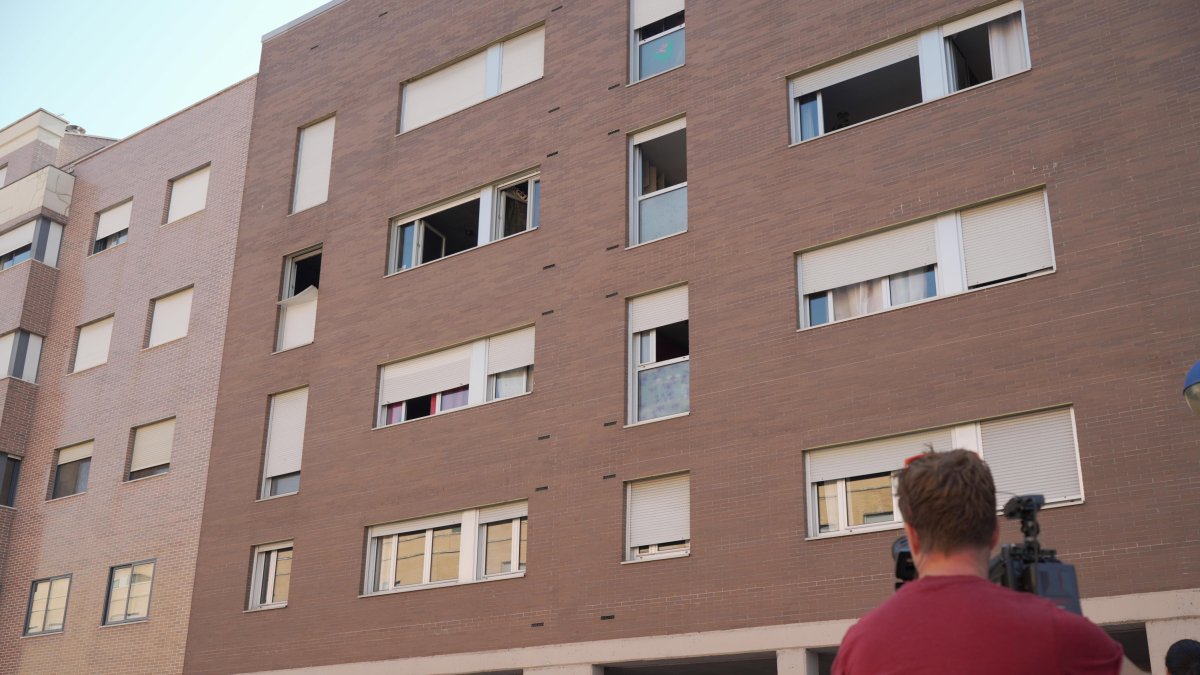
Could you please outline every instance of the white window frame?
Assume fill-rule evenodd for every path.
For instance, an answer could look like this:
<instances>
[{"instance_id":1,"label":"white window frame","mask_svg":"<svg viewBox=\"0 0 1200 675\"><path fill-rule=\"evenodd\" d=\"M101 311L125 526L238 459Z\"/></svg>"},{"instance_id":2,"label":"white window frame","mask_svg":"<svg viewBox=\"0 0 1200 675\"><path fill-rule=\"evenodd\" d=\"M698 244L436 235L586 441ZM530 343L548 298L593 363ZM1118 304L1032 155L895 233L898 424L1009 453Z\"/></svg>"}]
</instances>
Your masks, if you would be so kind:
<instances>
[{"instance_id":1,"label":"white window frame","mask_svg":"<svg viewBox=\"0 0 1200 675\"><path fill-rule=\"evenodd\" d=\"M792 81L801 75L821 70L827 66L818 66L788 78L790 106L791 145L797 145L899 113L945 97L1003 80L1028 71L1032 66L1029 43L1026 12L1022 2L1009 2L973 14L983 14L1012 4L1013 10L996 18L1019 12L1022 27L1026 67L1021 70L955 91L950 91L953 81L952 63L948 57L948 36L943 35L943 26L959 21L947 22L889 41L862 52L867 53L901 40L917 37L922 98L920 102L842 128L827 132L824 128L824 107L821 91L796 94L792 88ZM800 107L800 99L812 93L817 93L818 135L808 139L802 138Z\"/></svg>"},{"instance_id":2,"label":"white window frame","mask_svg":"<svg viewBox=\"0 0 1200 675\"><path fill-rule=\"evenodd\" d=\"M499 578L507 578L524 574L525 569L520 562L520 543L521 523L528 520L528 515L507 519L496 520L480 523L477 534L476 574L475 578L479 580L489 580ZM487 548L486 533L488 525L510 522L512 527L510 561L517 567L514 571L486 574L486 560Z\"/></svg>"},{"instance_id":3,"label":"white window frame","mask_svg":"<svg viewBox=\"0 0 1200 675\"><path fill-rule=\"evenodd\" d=\"M877 315L900 308L910 307L965 293L971 293L1052 274L1057 271L1057 258L1053 249L1054 236L1046 187L1040 186L1031 190L1024 190L960 207L955 210L869 232L857 238L864 238L934 220L937 258L934 264L935 294L923 299L897 305L892 304L890 274L885 285L885 307L879 310L841 319L835 317L824 323L812 325L809 310L809 299L816 295L829 293L829 313L833 312L832 289L811 293L798 294L800 299L799 317L801 321L800 331L816 329L835 324ZM1040 190L1043 198L1050 251L1051 264L1049 268L1029 272L1022 276L970 288L967 284L966 257L963 245L961 213L990 204L1021 197ZM821 247L814 247L796 254L797 287L803 290L803 254ZM900 274L913 270L906 270L894 274Z\"/></svg>"},{"instance_id":4,"label":"white window frame","mask_svg":"<svg viewBox=\"0 0 1200 675\"><path fill-rule=\"evenodd\" d=\"M486 551L486 525L511 520L518 529L520 520L528 520L528 503L512 503L522 515L494 520L483 520L483 515L489 507L482 507L430 517L373 526L367 529L368 541L364 565L362 597L406 592L472 583L524 577L526 573L524 567L512 572L484 575L484 558ZM396 561L396 542L399 536L424 532L425 540L422 583L393 587ZM456 579L432 581L433 531L456 526L460 528L459 557L459 573ZM381 544L386 539L392 539L393 555L387 574L387 588L376 590L378 582L376 566ZM513 541L513 561L519 565L520 530L514 528Z\"/></svg>"},{"instance_id":5,"label":"white window frame","mask_svg":"<svg viewBox=\"0 0 1200 675\"><path fill-rule=\"evenodd\" d=\"M488 376L487 393L487 401L489 402L513 398L525 394L530 393L532 381L532 365L520 368L493 374ZM497 395L496 387L500 377L514 372L520 372L523 384L522 393L501 397Z\"/></svg>"},{"instance_id":6,"label":"white window frame","mask_svg":"<svg viewBox=\"0 0 1200 675\"><path fill-rule=\"evenodd\" d=\"M296 263L323 253L323 244L318 244L287 256L285 260L285 267L282 301L295 296L298 293L294 286L296 281Z\"/></svg>"},{"instance_id":7,"label":"white window frame","mask_svg":"<svg viewBox=\"0 0 1200 675\"><path fill-rule=\"evenodd\" d=\"M685 135L685 153L686 155L686 117L662 123L630 136L629 166L630 184L629 242L628 247L632 248L689 232L690 223L685 223L684 230L652 239L644 239L641 235L640 206L643 201L681 189L687 189L688 181L643 194L642 189L642 156L640 146L644 143L682 131ZM680 124L679 128L638 140L642 134L652 134L657 128Z\"/></svg>"},{"instance_id":8,"label":"white window frame","mask_svg":"<svg viewBox=\"0 0 1200 675\"><path fill-rule=\"evenodd\" d=\"M540 218L533 207L541 207L540 193L535 204L532 189L533 183L541 184L541 167L536 167L440 201L424 208L393 217L389 220L389 239L388 266L385 276L391 276L458 256L504 239L510 238L536 230L535 223L540 223ZM445 254L446 237L424 220L429 217L477 199L479 200L479 222L476 228L476 244L457 253ZM499 236L503 232L501 191L527 181L531 187L526 229L507 237ZM402 269L403 243L401 233L407 224L415 227L413 246L414 265ZM426 230L433 231L442 241L442 256L427 263L421 262L426 244Z\"/></svg>"},{"instance_id":9,"label":"white window frame","mask_svg":"<svg viewBox=\"0 0 1200 675\"><path fill-rule=\"evenodd\" d=\"M640 400L640 381L639 374L644 371L651 370L684 362L690 362L690 316L688 321L689 341L689 354L664 361L655 361L657 342L657 330L663 326L632 334L632 342L631 346L634 366L631 377L631 418L634 424L656 420L665 419L690 412L690 395L689 399L689 411L643 420L638 418L638 412ZM642 336L646 336L649 347L648 361L643 362L643 357L648 355L642 353Z\"/></svg>"},{"instance_id":10,"label":"white window frame","mask_svg":"<svg viewBox=\"0 0 1200 675\"><path fill-rule=\"evenodd\" d=\"M686 62L643 78L640 74L641 58L641 47L645 44L675 32L684 30L686 26L687 11L685 6L684 15L684 22L677 26L647 38L639 38L640 27L631 27L630 33L631 49L630 62L631 66L630 73L630 85L635 84L673 71L683 66Z\"/></svg>"},{"instance_id":11,"label":"white window frame","mask_svg":"<svg viewBox=\"0 0 1200 675\"><path fill-rule=\"evenodd\" d=\"M287 607L287 601L277 602L260 602L263 592L262 583L266 582L265 597L272 598L274 594L274 586L279 552L288 549L293 550L293 572L294 570L294 541L284 541L271 544L260 545L255 548L249 601L248 606L250 610L273 609Z\"/></svg>"},{"instance_id":12,"label":"white window frame","mask_svg":"<svg viewBox=\"0 0 1200 675\"><path fill-rule=\"evenodd\" d=\"M891 471L890 478L894 519L888 522L868 523L857 525L849 525L850 511L848 501L847 482L878 474L870 474L839 478L832 481L809 482L810 530L814 537L821 536L829 536L879 530L894 529L902 525L904 521L898 503L898 484L897 471ZM817 489L818 485L835 481L838 501L838 528L825 532L820 531Z\"/></svg>"},{"instance_id":13,"label":"white window frame","mask_svg":"<svg viewBox=\"0 0 1200 675\"><path fill-rule=\"evenodd\" d=\"M853 285L883 281L883 307L875 312L869 312L844 318L839 318L832 316L834 307L832 293L836 288L805 295L803 304L804 322L805 327L816 327L879 313L898 307L902 307L942 297L940 289L937 285L938 269L938 263L933 263L932 267L935 280L935 293L928 297L913 301L899 304L893 303L891 277L921 269L907 270L893 274L857 282ZM822 295L827 296L828 312L831 316L830 320L824 323L814 325L811 320L809 303L810 299Z\"/></svg>"}]
</instances>

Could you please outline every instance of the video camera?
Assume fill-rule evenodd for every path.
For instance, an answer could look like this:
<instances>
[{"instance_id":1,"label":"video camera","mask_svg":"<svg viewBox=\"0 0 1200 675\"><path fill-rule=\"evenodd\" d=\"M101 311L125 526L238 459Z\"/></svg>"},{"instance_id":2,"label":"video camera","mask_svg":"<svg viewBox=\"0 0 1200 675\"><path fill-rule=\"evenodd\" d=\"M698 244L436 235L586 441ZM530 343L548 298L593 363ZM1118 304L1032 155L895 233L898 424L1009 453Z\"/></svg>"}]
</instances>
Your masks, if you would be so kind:
<instances>
[{"instance_id":1,"label":"video camera","mask_svg":"<svg viewBox=\"0 0 1200 675\"><path fill-rule=\"evenodd\" d=\"M999 555L991 560L989 566L989 580L1016 591L1032 593L1050 600L1062 609L1082 615L1075 566L1058 561L1055 550L1042 548L1039 541L1040 527L1037 521L1037 512L1045 503L1043 495L1023 495L1014 497L1005 504L1003 515L1010 520L1020 519L1024 541L1019 544L1004 544ZM896 589L918 577L907 537L901 536L892 546L892 555L895 562Z\"/></svg>"}]
</instances>

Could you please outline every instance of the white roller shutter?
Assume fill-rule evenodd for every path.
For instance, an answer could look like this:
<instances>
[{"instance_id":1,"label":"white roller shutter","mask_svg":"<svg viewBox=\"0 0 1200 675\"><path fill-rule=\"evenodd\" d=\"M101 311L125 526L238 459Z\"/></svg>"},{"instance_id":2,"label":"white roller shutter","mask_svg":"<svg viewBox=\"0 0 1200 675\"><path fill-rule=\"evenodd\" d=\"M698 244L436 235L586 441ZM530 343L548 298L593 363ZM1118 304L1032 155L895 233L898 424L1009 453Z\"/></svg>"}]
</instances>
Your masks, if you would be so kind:
<instances>
[{"instance_id":1,"label":"white roller shutter","mask_svg":"<svg viewBox=\"0 0 1200 675\"><path fill-rule=\"evenodd\" d=\"M662 291L633 298L629 302L629 332L636 333L666 325L688 320L688 287L684 285Z\"/></svg>"},{"instance_id":2,"label":"white roller shutter","mask_svg":"<svg viewBox=\"0 0 1200 675\"><path fill-rule=\"evenodd\" d=\"M135 430L130 472L133 472L170 463L175 429L176 420L174 418L141 427Z\"/></svg>"},{"instance_id":3,"label":"white roller shutter","mask_svg":"<svg viewBox=\"0 0 1200 675\"><path fill-rule=\"evenodd\" d=\"M930 220L803 253L800 258L803 295L841 287L935 264L937 260L935 221Z\"/></svg>"},{"instance_id":4,"label":"white roller shutter","mask_svg":"<svg viewBox=\"0 0 1200 675\"><path fill-rule=\"evenodd\" d=\"M405 521L374 526L370 530L370 537L376 537L404 533L416 532L462 524L462 512L456 511L449 513L441 514Z\"/></svg>"},{"instance_id":5,"label":"white roller shutter","mask_svg":"<svg viewBox=\"0 0 1200 675\"><path fill-rule=\"evenodd\" d=\"M951 428L936 430L817 450L807 453L808 479L810 484L826 481L895 471L903 468L905 459L932 449L940 452L952 449Z\"/></svg>"},{"instance_id":6,"label":"white roller shutter","mask_svg":"<svg viewBox=\"0 0 1200 675\"><path fill-rule=\"evenodd\" d=\"M1007 278L1054 267L1053 247L1044 191L1036 191L1031 193L962 211L960 217L968 288Z\"/></svg>"},{"instance_id":7,"label":"white roller shutter","mask_svg":"<svg viewBox=\"0 0 1200 675\"><path fill-rule=\"evenodd\" d=\"M942 34L946 37L1012 14L1022 10L1022 1L1014 0L991 8L982 12L950 22L942 26Z\"/></svg>"},{"instance_id":8,"label":"white roller shutter","mask_svg":"<svg viewBox=\"0 0 1200 675\"><path fill-rule=\"evenodd\" d=\"M1012 495L1031 494L1044 494L1047 503L1081 499L1082 493L1072 409L1056 410L989 421L981 423L982 454L991 469L997 491L997 505L999 509Z\"/></svg>"},{"instance_id":9,"label":"white roller shutter","mask_svg":"<svg viewBox=\"0 0 1200 675\"><path fill-rule=\"evenodd\" d=\"M188 329L193 291L191 288L160 298L154 302L151 330L148 346L151 347L184 337L188 334Z\"/></svg>"},{"instance_id":10,"label":"white roller shutter","mask_svg":"<svg viewBox=\"0 0 1200 675\"><path fill-rule=\"evenodd\" d=\"M132 199L100 213L95 240L104 239L116 233L129 228L132 208Z\"/></svg>"},{"instance_id":11,"label":"white roller shutter","mask_svg":"<svg viewBox=\"0 0 1200 675\"><path fill-rule=\"evenodd\" d=\"M492 337L488 339L488 362L487 373L490 375L534 364L535 331L534 326Z\"/></svg>"},{"instance_id":12,"label":"white roller shutter","mask_svg":"<svg viewBox=\"0 0 1200 675\"><path fill-rule=\"evenodd\" d=\"M680 118L637 133L632 136L632 143L635 145L682 130L686 128L686 118Z\"/></svg>"},{"instance_id":13,"label":"white roller shutter","mask_svg":"<svg viewBox=\"0 0 1200 675\"><path fill-rule=\"evenodd\" d=\"M514 519L527 516L528 510L528 505L526 501L521 501L491 506L479 509L479 524L483 524Z\"/></svg>"},{"instance_id":14,"label":"white roller shutter","mask_svg":"<svg viewBox=\"0 0 1200 675\"><path fill-rule=\"evenodd\" d=\"M62 465L91 457L93 453L93 441L89 441L60 449L58 453L57 464Z\"/></svg>"},{"instance_id":15,"label":"white roller shutter","mask_svg":"<svg viewBox=\"0 0 1200 675\"><path fill-rule=\"evenodd\" d=\"M318 301L318 287L310 286L300 293L284 300L279 303L281 307L280 332L278 350L281 351L314 342L315 324Z\"/></svg>"},{"instance_id":16,"label":"white roller shutter","mask_svg":"<svg viewBox=\"0 0 1200 675\"><path fill-rule=\"evenodd\" d=\"M680 474L661 478L641 480L630 483L628 512L628 546L635 547L690 539L690 474Z\"/></svg>"},{"instance_id":17,"label":"white roller shutter","mask_svg":"<svg viewBox=\"0 0 1200 675\"><path fill-rule=\"evenodd\" d=\"M441 118L480 102L486 98L486 78L487 52L483 51L404 85L401 129L407 131Z\"/></svg>"},{"instance_id":18,"label":"white roller shutter","mask_svg":"<svg viewBox=\"0 0 1200 675\"><path fill-rule=\"evenodd\" d=\"M882 68L918 55L918 36L912 36L820 69L799 76L791 80L792 98L818 91L827 87Z\"/></svg>"},{"instance_id":19,"label":"white roller shutter","mask_svg":"<svg viewBox=\"0 0 1200 675\"><path fill-rule=\"evenodd\" d=\"M505 92L541 78L544 72L544 48L545 28L541 27L515 37L503 43L501 54L500 92Z\"/></svg>"},{"instance_id":20,"label":"white roller shutter","mask_svg":"<svg viewBox=\"0 0 1200 675\"><path fill-rule=\"evenodd\" d=\"M308 387L273 395L271 401L266 444L265 476L269 478L300 471L302 458L308 398Z\"/></svg>"},{"instance_id":21,"label":"white roller shutter","mask_svg":"<svg viewBox=\"0 0 1200 675\"><path fill-rule=\"evenodd\" d=\"M292 211L297 212L318 204L323 203L327 200L330 176L335 125L335 116L300 129L296 163L296 171Z\"/></svg>"},{"instance_id":22,"label":"white roller shutter","mask_svg":"<svg viewBox=\"0 0 1200 675\"><path fill-rule=\"evenodd\" d=\"M8 231L0 235L0 256L5 255L25 246L32 245L36 221L31 221Z\"/></svg>"},{"instance_id":23,"label":"white roller shutter","mask_svg":"<svg viewBox=\"0 0 1200 675\"><path fill-rule=\"evenodd\" d=\"M648 24L662 19L685 10L685 0L632 0L632 20L634 29L638 29Z\"/></svg>"},{"instance_id":24,"label":"white roller shutter","mask_svg":"<svg viewBox=\"0 0 1200 675\"><path fill-rule=\"evenodd\" d=\"M80 327L73 370L75 372L106 363L109 351L113 321L113 316L108 318Z\"/></svg>"},{"instance_id":25,"label":"white roller shutter","mask_svg":"<svg viewBox=\"0 0 1200 675\"><path fill-rule=\"evenodd\" d=\"M472 346L468 344L382 367L380 405L386 405L463 386L469 385Z\"/></svg>"},{"instance_id":26,"label":"white roller shutter","mask_svg":"<svg viewBox=\"0 0 1200 675\"><path fill-rule=\"evenodd\" d=\"M205 167L173 181L171 189L170 203L167 222L169 223L197 212L205 208L209 177L209 167Z\"/></svg>"}]
</instances>

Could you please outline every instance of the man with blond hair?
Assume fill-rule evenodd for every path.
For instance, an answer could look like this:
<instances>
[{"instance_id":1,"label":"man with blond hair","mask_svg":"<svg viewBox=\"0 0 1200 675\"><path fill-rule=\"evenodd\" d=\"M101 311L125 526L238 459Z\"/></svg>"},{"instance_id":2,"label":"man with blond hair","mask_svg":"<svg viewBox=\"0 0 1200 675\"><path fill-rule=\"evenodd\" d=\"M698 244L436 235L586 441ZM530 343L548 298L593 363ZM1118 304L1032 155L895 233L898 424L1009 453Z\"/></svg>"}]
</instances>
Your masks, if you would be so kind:
<instances>
[{"instance_id":1,"label":"man with blond hair","mask_svg":"<svg viewBox=\"0 0 1200 675\"><path fill-rule=\"evenodd\" d=\"M976 454L962 449L943 453L927 453L912 459L898 477L899 504L918 577L847 631L833 667L834 675L935 674L1116 674L1122 672L1123 649L1088 619L1062 610L1047 600L1001 587L988 581L988 563L1000 536L994 484L990 469Z\"/></svg>"}]
</instances>

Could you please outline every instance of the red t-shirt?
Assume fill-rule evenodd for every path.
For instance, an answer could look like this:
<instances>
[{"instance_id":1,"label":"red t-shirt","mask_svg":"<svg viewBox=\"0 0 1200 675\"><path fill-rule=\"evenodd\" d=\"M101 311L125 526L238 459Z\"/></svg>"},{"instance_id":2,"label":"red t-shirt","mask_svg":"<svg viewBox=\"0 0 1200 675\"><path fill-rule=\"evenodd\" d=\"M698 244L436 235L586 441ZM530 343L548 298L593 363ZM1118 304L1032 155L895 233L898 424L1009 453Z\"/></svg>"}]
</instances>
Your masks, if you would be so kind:
<instances>
[{"instance_id":1,"label":"red t-shirt","mask_svg":"<svg viewBox=\"0 0 1200 675\"><path fill-rule=\"evenodd\" d=\"M1102 630L1083 617L1061 610L1048 600L1010 590L975 576L932 576L905 584L895 595L852 626L843 640L833 667L833 675L941 674L1003 675L1118 674L1123 662L1123 649Z\"/></svg>"}]
</instances>

